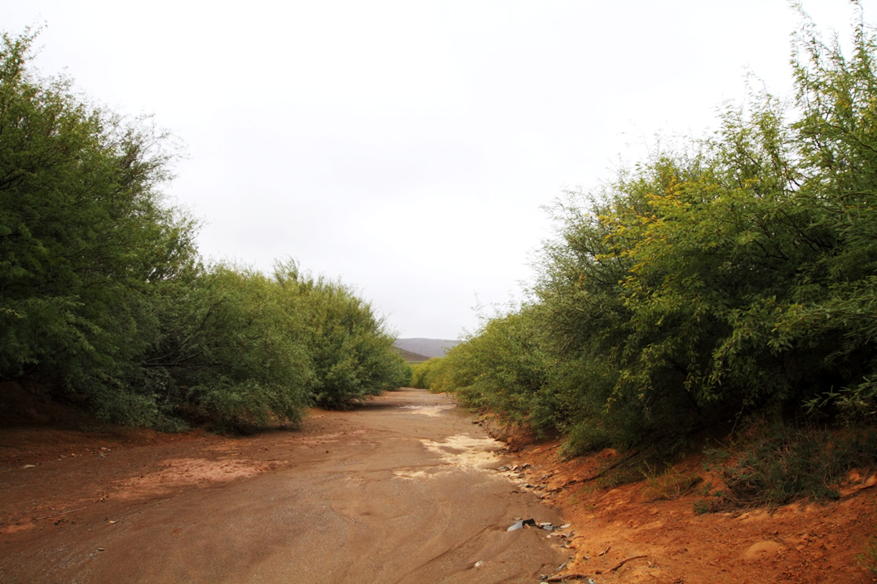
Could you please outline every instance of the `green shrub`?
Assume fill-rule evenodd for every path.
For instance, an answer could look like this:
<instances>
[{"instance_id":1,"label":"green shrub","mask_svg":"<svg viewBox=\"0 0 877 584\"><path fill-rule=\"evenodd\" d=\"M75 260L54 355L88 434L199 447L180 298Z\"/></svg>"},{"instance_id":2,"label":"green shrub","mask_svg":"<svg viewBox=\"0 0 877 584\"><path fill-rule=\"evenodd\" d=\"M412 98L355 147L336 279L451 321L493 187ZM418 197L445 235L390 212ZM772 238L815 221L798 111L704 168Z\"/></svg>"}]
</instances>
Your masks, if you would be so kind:
<instances>
[{"instance_id":1,"label":"green shrub","mask_svg":"<svg viewBox=\"0 0 877 584\"><path fill-rule=\"evenodd\" d=\"M535 321L525 307L520 312L488 321L479 334L452 348L437 367L430 387L434 390L454 392L463 405L472 408L489 408L507 422L520 423L528 422L539 430L544 426L533 418L532 413L538 402L546 381L546 362L533 325ZM551 423L549 419L542 423Z\"/></svg>"},{"instance_id":2,"label":"green shrub","mask_svg":"<svg viewBox=\"0 0 877 584\"><path fill-rule=\"evenodd\" d=\"M167 414L155 398L148 373L143 370L141 359L160 338L160 322L152 292L193 263L195 222L168 204L157 188L168 178L174 156L165 137L146 120L126 119L83 99L66 78L41 78L28 69L31 47L36 35L28 32L16 38L4 33L0 47L0 173L0 269L4 277L0 292L0 380L33 377L67 399L90 404L101 418L135 424L158 424Z\"/></svg>"},{"instance_id":3,"label":"green shrub","mask_svg":"<svg viewBox=\"0 0 877 584\"><path fill-rule=\"evenodd\" d=\"M439 372L443 358L439 357L435 357L412 366L412 374L411 381L412 387L423 389L431 389L436 377Z\"/></svg>"},{"instance_id":4,"label":"green shrub","mask_svg":"<svg viewBox=\"0 0 877 584\"><path fill-rule=\"evenodd\" d=\"M877 321L873 317L877 296L877 114L873 93L877 83L877 42L872 31L860 23L853 32L853 54L847 58L837 42L826 46L808 25L794 42L795 100L791 108L766 93L753 93L744 106L724 108L718 131L703 140L689 140L672 149L661 149L593 193L572 193L553 208L558 227L555 239L544 246L531 302L486 321L477 333L450 352L431 387L453 391L465 406L491 409L507 421L568 434L565 452L572 454L606 446L619 448L649 446L660 440L676 449L693 433L729 429L744 415L780 411L790 420L807 406L827 421L873 424L877 406ZM768 447L731 479L737 497L776 503L805 492L824 497L831 493L817 480L789 485L783 467L824 478L814 443L795 438L785 458L770 458Z\"/></svg>"},{"instance_id":5,"label":"green shrub","mask_svg":"<svg viewBox=\"0 0 877 584\"><path fill-rule=\"evenodd\" d=\"M801 497L837 499L840 495L835 488L852 468L873 468L877 463L877 431L871 430L832 431L810 427L798 428L781 423L757 425L749 434L736 461L725 466L722 472L727 488L719 497L729 505L737 506L754 505L780 505Z\"/></svg>"},{"instance_id":6,"label":"green shrub","mask_svg":"<svg viewBox=\"0 0 877 584\"><path fill-rule=\"evenodd\" d=\"M271 419L296 422L310 402L310 389L314 376L309 357L304 316L307 307L302 303L290 302L275 281L258 272L227 264L219 264L165 290L162 341L147 358L152 368L164 370L169 378L168 397L178 406L194 407L198 416L229 427L247 428L265 425Z\"/></svg>"},{"instance_id":7,"label":"green shrub","mask_svg":"<svg viewBox=\"0 0 877 584\"><path fill-rule=\"evenodd\" d=\"M302 302L305 325L303 329L314 373L311 391L315 403L324 407L335 408L347 407L353 401L380 394L384 390L397 388L407 383L409 369L402 358L393 349L394 338L384 330L383 322L376 317L370 304L355 295L352 289L340 283L303 273L295 262L289 261L276 265L274 278L290 302Z\"/></svg>"},{"instance_id":8,"label":"green shrub","mask_svg":"<svg viewBox=\"0 0 877 584\"><path fill-rule=\"evenodd\" d=\"M583 421L571 427L565 437L561 452L564 457L569 458L595 451L611 446L612 442L606 430L601 426L595 426L593 422Z\"/></svg>"},{"instance_id":9,"label":"green shrub","mask_svg":"<svg viewBox=\"0 0 877 584\"><path fill-rule=\"evenodd\" d=\"M35 35L28 32L17 38L4 33L0 45L0 264L0 380L30 377L44 383L66 399L90 406L100 420L173 429L184 428L183 418L240 428L260 427L274 420L295 422L312 402L335 408L408 382L410 370L391 348L393 340L369 305L344 284L303 274L293 261L278 264L273 277L231 263L202 267L194 243L196 222L169 204L158 189L170 176L174 155L167 135L157 132L148 120L127 120L80 97L68 79L41 79L27 68Z\"/></svg>"}]
</instances>

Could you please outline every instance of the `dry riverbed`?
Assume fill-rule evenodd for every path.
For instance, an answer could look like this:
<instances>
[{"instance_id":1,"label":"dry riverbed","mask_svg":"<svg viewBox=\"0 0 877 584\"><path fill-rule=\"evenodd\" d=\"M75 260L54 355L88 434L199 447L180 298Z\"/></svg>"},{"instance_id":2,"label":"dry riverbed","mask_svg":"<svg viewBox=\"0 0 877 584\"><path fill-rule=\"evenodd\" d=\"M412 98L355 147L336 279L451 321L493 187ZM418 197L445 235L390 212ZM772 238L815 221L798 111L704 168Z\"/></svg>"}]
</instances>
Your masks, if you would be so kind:
<instances>
[{"instance_id":1,"label":"dry riverbed","mask_svg":"<svg viewBox=\"0 0 877 584\"><path fill-rule=\"evenodd\" d=\"M349 412L312 411L301 430L232 438L197 432L173 435L140 430L81 431L84 421L60 406L42 403L26 393L4 386L0 404L0 582L122 583L127 582L475 583L548 581L658 584L864 583L877 581L857 560L877 530L877 477L868 469L850 473L840 500L827 503L800 502L772 510L748 509L695 515L696 492L671 500L658 500L643 481L611 488L591 480L619 454L609 451L567 461L558 459L559 443L530 441L511 435L511 447L494 440L449 398L411 389L388 393ZM679 464L673 472L702 474L706 481L715 480L695 455Z\"/></svg>"},{"instance_id":2,"label":"dry riverbed","mask_svg":"<svg viewBox=\"0 0 877 584\"><path fill-rule=\"evenodd\" d=\"M0 430L0 569L1 582L304 582L474 582L539 582L541 574L552 575L573 553L567 546L574 527L551 531L532 526L508 531L517 520L529 519L559 527L564 523L558 512L497 468L509 464L503 449L449 399L417 390L395 391L348 412L312 411L300 432L277 431L250 437L228 438L197 432L172 436L143 431L82 432L38 426Z\"/></svg>"}]
</instances>

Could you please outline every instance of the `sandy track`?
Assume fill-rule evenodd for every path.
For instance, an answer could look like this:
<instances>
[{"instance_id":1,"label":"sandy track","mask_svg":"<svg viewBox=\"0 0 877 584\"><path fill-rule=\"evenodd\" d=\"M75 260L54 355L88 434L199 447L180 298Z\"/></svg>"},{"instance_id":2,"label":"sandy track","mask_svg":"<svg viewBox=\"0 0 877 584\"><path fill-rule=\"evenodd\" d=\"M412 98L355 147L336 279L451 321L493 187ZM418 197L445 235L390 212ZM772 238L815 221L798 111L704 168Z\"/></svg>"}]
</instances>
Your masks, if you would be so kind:
<instances>
[{"instance_id":1,"label":"sandy track","mask_svg":"<svg viewBox=\"0 0 877 584\"><path fill-rule=\"evenodd\" d=\"M352 412L314 412L301 432L278 432L234 440L201 434L171 443L137 445L109 436L96 436L86 445L71 442L69 453L26 468L0 468L0 582L290 582L315 583L538 582L540 573L553 573L570 555L540 529L505 530L519 517L559 523L561 518L531 493L524 492L493 469L502 464L500 447L448 400L416 389L389 393Z\"/></svg>"}]
</instances>

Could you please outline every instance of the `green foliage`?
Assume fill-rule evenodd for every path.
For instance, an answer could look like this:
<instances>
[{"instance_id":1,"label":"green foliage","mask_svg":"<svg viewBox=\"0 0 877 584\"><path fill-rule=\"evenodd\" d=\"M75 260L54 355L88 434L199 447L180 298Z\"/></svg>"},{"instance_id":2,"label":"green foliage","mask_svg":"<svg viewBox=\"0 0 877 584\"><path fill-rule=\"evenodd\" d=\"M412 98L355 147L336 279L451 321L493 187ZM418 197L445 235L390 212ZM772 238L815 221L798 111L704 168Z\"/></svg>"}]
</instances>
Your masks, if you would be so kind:
<instances>
[{"instance_id":1,"label":"green foliage","mask_svg":"<svg viewBox=\"0 0 877 584\"><path fill-rule=\"evenodd\" d=\"M393 340L369 306L344 285L302 274L294 262L279 263L273 277L228 263L204 268L193 244L197 223L164 200L158 188L169 178L174 155L166 149L170 140L145 119L127 120L81 99L68 79L43 79L28 71L29 49L36 35L28 32L17 38L4 33L0 47L0 273L0 380L30 378L52 387L57 395L90 406L101 420L179 430L186 419L242 429L260 427L274 420L296 422L310 404L338 407L408 382L411 370L391 348Z\"/></svg>"},{"instance_id":2,"label":"green foliage","mask_svg":"<svg viewBox=\"0 0 877 584\"><path fill-rule=\"evenodd\" d=\"M52 384L103 402L97 409L102 416L138 423L155 417L156 411L148 396L129 387L124 378L137 377L135 362L158 338L158 322L149 297L151 288L172 277L193 260L194 221L164 203L156 187L167 179L172 155L163 149L164 137L144 120L127 120L84 102L74 94L69 79L39 79L25 69L33 33L16 38L3 34L0 50L0 269L4 275L0 291L0 375L4 378L37 375Z\"/></svg>"},{"instance_id":3,"label":"green foliage","mask_svg":"<svg viewBox=\"0 0 877 584\"><path fill-rule=\"evenodd\" d=\"M625 448L636 444L644 433L652 428L636 400L632 402L622 399L616 399L608 406L618 374L599 359L581 357L575 360L558 360L554 365L544 394L550 396L554 405L554 426L568 436L562 448L563 455L569 457L608 447Z\"/></svg>"},{"instance_id":4,"label":"green foliage","mask_svg":"<svg viewBox=\"0 0 877 584\"><path fill-rule=\"evenodd\" d=\"M700 513L744 506L763 505L780 505L802 497L817 499L838 499L840 495L836 488L846 477L851 468L865 469L873 468L877 462L877 432L872 428L845 428L833 430L811 426L798 427L788 423L755 420L744 433L742 439L725 450L707 450L707 456L721 472L727 489L710 493L710 498L702 499L695 504L695 510Z\"/></svg>"},{"instance_id":5,"label":"green foliage","mask_svg":"<svg viewBox=\"0 0 877 584\"><path fill-rule=\"evenodd\" d=\"M728 107L721 113L719 130L707 138L660 151L591 194L573 193L553 208L559 233L543 250L534 302L488 321L477 334L451 352L433 386L455 391L466 405L493 409L509 420L566 432L569 455L604 446L625 447L662 440L679 445L687 435L709 428L731 428L742 413L761 412L799 413L804 405L827 421L873 422L877 406L877 154L877 41L862 24L854 29L854 51L848 59L837 44L825 45L809 23L794 42L795 100L789 109L770 95L755 92L743 107ZM771 501L783 500L800 486L781 486ZM822 472L801 462L802 472Z\"/></svg>"},{"instance_id":6,"label":"green foliage","mask_svg":"<svg viewBox=\"0 0 877 584\"><path fill-rule=\"evenodd\" d=\"M723 470L727 490L720 494L724 501L735 506L757 504L779 505L803 496L819 499L837 499L840 495L834 488L844 477L850 468L872 468L877 462L877 433L872 430L839 433L813 428L796 429L784 424L776 424L764 427L757 426L750 434L739 458Z\"/></svg>"},{"instance_id":7,"label":"green foliage","mask_svg":"<svg viewBox=\"0 0 877 584\"><path fill-rule=\"evenodd\" d=\"M394 338L384 331L382 322L375 316L370 305L355 295L351 289L337 282L332 282L303 273L293 261L276 265L275 278L279 285L287 294L301 298L307 305L304 328L315 376L312 393L316 404L330 408L344 408L353 401L380 394L383 390L398 388L409 380L410 370L402 357L392 350Z\"/></svg>"},{"instance_id":8,"label":"green foliage","mask_svg":"<svg viewBox=\"0 0 877 584\"><path fill-rule=\"evenodd\" d=\"M524 307L520 312L489 320L478 335L451 349L443 360L443 370L437 374L431 386L433 390L455 392L465 406L475 408L489 408L511 423L534 422L534 427L541 428L551 424L550 420L534 419L540 415L539 399L546 377L546 363L532 327L534 320Z\"/></svg>"},{"instance_id":9,"label":"green foliage","mask_svg":"<svg viewBox=\"0 0 877 584\"><path fill-rule=\"evenodd\" d=\"M401 358L401 361L397 360L394 360L393 367L396 371L393 375L394 382L387 385L387 390L396 390L405 387L413 387L412 382L414 371L413 365Z\"/></svg>"},{"instance_id":10,"label":"green foliage","mask_svg":"<svg viewBox=\"0 0 877 584\"><path fill-rule=\"evenodd\" d=\"M441 357L435 357L412 366L412 375L410 383L412 387L422 389L432 389L433 384L437 376L440 372L443 362Z\"/></svg>"},{"instance_id":11,"label":"green foliage","mask_svg":"<svg viewBox=\"0 0 877 584\"><path fill-rule=\"evenodd\" d=\"M218 265L209 270L199 270L188 279L166 287L162 298L163 334L161 341L147 356L145 364L152 369L164 372L169 380L168 393L171 403L184 403L201 417L236 427L263 426L273 417L295 423L310 400L309 390L314 377L306 343L304 315L308 307L296 297L289 298L274 280L260 273L229 265Z\"/></svg>"}]
</instances>

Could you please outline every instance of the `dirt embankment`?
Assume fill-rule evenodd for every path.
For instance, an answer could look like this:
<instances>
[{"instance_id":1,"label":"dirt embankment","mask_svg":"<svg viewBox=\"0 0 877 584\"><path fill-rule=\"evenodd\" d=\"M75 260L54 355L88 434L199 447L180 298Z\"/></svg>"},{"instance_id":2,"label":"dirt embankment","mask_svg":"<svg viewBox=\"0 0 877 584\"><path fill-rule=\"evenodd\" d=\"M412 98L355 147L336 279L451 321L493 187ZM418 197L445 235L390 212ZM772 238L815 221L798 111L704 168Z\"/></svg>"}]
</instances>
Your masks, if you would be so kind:
<instances>
[{"instance_id":1,"label":"dirt embankment","mask_svg":"<svg viewBox=\"0 0 877 584\"><path fill-rule=\"evenodd\" d=\"M619 453L608 449L596 455L562 461L558 455L560 444L556 441L538 443L516 436L515 457L531 465L520 472L520 480L528 483L577 528L573 543L577 557L564 568L563 576L581 575L580 581L594 580L599 583L659 583L758 584L778 582L811 583L877 583L877 575L866 570L859 560L871 538L877 535L877 475L853 470L840 490L841 500L828 502L799 502L773 509L744 509L715 513L695 514L696 502L703 500L702 488L694 487L676 498L673 481L642 481L613 488L600 486L601 471L618 462ZM692 456L668 471L668 478L700 476L705 483L722 484L716 472L706 472L701 456Z\"/></svg>"},{"instance_id":2,"label":"dirt embankment","mask_svg":"<svg viewBox=\"0 0 877 584\"><path fill-rule=\"evenodd\" d=\"M616 456L612 451L564 462L558 459L558 443L529 443L508 452L446 398L413 389L390 393L350 412L312 411L302 430L228 439L198 431L175 436L140 430L82 431L58 409L33 402L23 393L0 404L0 569L2 582L498 582L581 581L733 584L775 582L874 582L856 560L877 525L874 479L852 476L841 501L825 504L800 503L781 508L695 515L693 493L674 500L658 500L641 483L608 489L588 480ZM507 531L518 520L530 518L564 528L550 531L533 526ZM678 472L702 472L700 461L690 458Z\"/></svg>"}]
</instances>

